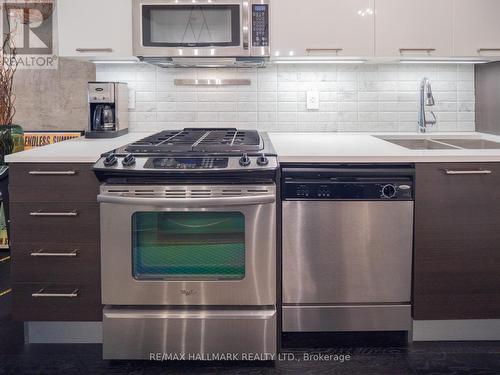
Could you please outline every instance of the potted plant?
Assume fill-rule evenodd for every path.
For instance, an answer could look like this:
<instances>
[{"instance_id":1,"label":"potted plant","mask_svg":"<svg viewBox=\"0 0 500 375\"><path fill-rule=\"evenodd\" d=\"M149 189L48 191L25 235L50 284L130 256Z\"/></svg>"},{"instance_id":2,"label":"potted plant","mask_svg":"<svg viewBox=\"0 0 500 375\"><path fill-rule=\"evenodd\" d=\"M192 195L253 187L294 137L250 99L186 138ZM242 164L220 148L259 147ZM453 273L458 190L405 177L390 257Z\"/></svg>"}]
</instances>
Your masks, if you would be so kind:
<instances>
[{"instance_id":1,"label":"potted plant","mask_svg":"<svg viewBox=\"0 0 500 375\"><path fill-rule=\"evenodd\" d=\"M14 77L17 69L16 50L12 43L12 31L3 34L2 47L0 51L0 144L0 164L4 164L4 157L9 154L20 151L24 149L24 133L22 127L13 123L15 112L15 101L16 97L13 91Z\"/></svg>"}]
</instances>

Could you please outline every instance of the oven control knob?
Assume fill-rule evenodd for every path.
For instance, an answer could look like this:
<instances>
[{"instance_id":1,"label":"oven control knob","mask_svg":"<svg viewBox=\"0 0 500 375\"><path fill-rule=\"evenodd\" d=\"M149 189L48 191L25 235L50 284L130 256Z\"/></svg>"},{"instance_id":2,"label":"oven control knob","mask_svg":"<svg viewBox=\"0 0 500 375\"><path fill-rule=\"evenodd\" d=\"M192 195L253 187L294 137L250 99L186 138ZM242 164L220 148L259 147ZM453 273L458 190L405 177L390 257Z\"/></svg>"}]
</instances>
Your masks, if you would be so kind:
<instances>
[{"instance_id":1,"label":"oven control knob","mask_svg":"<svg viewBox=\"0 0 500 375\"><path fill-rule=\"evenodd\" d=\"M397 195L396 194L397 191L395 186L391 184L387 184L389 185L385 185L382 189L382 196L385 198L393 198Z\"/></svg>"},{"instance_id":2,"label":"oven control knob","mask_svg":"<svg viewBox=\"0 0 500 375\"><path fill-rule=\"evenodd\" d=\"M242 154L244 155L240 158L239 163L241 166L246 167L250 165L251 164L251 160L248 156L248 154Z\"/></svg>"},{"instance_id":3,"label":"oven control knob","mask_svg":"<svg viewBox=\"0 0 500 375\"><path fill-rule=\"evenodd\" d=\"M269 163L269 159L265 156L267 155L263 154L262 155L258 157L257 162L258 165L261 166L267 166Z\"/></svg>"},{"instance_id":4,"label":"oven control knob","mask_svg":"<svg viewBox=\"0 0 500 375\"><path fill-rule=\"evenodd\" d=\"M104 165L107 167L111 167L117 164L118 162L118 160L115 154L114 153L110 153L112 154L107 155L104 161Z\"/></svg>"},{"instance_id":5,"label":"oven control knob","mask_svg":"<svg viewBox=\"0 0 500 375\"><path fill-rule=\"evenodd\" d=\"M128 167L135 165L136 161L134 155L132 154L128 154L123 160L122 162L123 166Z\"/></svg>"}]
</instances>

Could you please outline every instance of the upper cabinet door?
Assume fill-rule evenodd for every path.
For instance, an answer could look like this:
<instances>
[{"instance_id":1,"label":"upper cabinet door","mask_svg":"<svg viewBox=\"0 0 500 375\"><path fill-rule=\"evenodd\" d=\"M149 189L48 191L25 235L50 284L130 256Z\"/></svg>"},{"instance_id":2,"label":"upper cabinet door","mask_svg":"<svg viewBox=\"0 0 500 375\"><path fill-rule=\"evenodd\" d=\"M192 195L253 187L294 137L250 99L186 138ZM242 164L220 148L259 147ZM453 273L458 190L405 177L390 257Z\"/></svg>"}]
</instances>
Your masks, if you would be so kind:
<instances>
[{"instance_id":1,"label":"upper cabinet door","mask_svg":"<svg viewBox=\"0 0 500 375\"><path fill-rule=\"evenodd\" d=\"M374 0L272 0L271 7L271 39L272 57L287 57L296 56L300 57L311 56L341 57L346 56L374 56Z\"/></svg>"},{"instance_id":2,"label":"upper cabinet door","mask_svg":"<svg viewBox=\"0 0 500 375\"><path fill-rule=\"evenodd\" d=\"M454 56L461 57L477 56L500 57L500 23L498 18L500 14L500 0L455 0L454 17Z\"/></svg>"},{"instance_id":3,"label":"upper cabinet door","mask_svg":"<svg viewBox=\"0 0 500 375\"><path fill-rule=\"evenodd\" d=\"M376 0L376 24L375 28L376 42L376 57L414 57L418 58L447 57L452 56L453 0ZM473 5L477 1L468 1Z\"/></svg>"},{"instance_id":4,"label":"upper cabinet door","mask_svg":"<svg viewBox=\"0 0 500 375\"><path fill-rule=\"evenodd\" d=\"M133 56L132 49L132 0L59 0L57 3L58 25L59 55L64 57L101 58L129 58Z\"/></svg>"}]
</instances>

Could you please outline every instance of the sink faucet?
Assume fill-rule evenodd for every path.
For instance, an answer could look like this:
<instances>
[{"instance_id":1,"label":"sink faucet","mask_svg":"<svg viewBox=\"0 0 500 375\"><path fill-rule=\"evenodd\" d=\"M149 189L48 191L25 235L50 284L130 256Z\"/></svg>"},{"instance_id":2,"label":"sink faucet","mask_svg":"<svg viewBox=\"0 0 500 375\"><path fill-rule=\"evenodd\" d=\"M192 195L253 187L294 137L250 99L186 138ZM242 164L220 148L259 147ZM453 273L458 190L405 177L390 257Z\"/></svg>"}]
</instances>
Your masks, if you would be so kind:
<instances>
[{"instance_id":1,"label":"sink faucet","mask_svg":"<svg viewBox=\"0 0 500 375\"><path fill-rule=\"evenodd\" d=\"M431 126L436 124L437 120L435 115L433 111L430 112L433 118L432 120L427 120L426 115L426 106L431 107L435 105L435 101L432 92L431 81L427 78L423 78L420 85L420 103L418 124L420 133L426 133L428 124Z\"/></svg>"}]
</instances>

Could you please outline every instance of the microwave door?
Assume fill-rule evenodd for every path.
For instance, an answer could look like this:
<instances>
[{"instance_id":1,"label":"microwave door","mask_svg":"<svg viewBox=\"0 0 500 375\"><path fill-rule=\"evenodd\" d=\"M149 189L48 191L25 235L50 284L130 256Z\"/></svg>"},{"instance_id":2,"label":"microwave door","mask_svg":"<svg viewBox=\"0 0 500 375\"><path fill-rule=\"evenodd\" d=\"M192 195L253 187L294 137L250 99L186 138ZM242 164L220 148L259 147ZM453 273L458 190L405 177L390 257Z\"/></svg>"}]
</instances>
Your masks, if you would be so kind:
<instances>
[{"instance_id":1,"label":"microwave door","mask_svg":"<svg viewBox=\"0 0 500 375\"><path fill-rule=\"evenodd\" d=\"M210 57L225 56L240 56L249 55L249 5L245 2L228 3L227 1L214 1L208 4L194 4L190 2L170 3L152 3L142 4L140 10L140 46L135 45L136 54L140 56Z\"/></svg>"}]
</instances>

